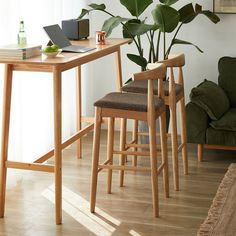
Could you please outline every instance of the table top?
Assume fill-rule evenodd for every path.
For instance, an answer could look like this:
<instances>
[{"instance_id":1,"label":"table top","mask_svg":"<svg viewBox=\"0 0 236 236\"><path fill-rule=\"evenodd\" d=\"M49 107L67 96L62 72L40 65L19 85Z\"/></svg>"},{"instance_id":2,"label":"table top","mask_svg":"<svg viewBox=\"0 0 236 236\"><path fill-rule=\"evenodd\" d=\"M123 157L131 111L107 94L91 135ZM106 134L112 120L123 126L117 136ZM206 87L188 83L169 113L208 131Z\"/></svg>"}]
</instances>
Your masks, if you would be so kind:
<instances>
[{"instance_id":1,"label":"table top","mask_svg":"<svg viewBox=\"0 0 236 236\"><path fill-rule=\"evenodd\" d=\"M63 52L58 55L57 57L53 58L48 58L44 55L42 55L23 60L11 59L6 59L0 58L0 63L11 64L15 64L22 65L20 64L37 65L61 65L74 62L76 63L83 64L95 59L109 54L117 50L120 46L128 43L131 42L131 39L114 38L114 39L110 38L112 39L106 39L106 44L104 45L96 45L95 43L95 39L80 40L76 41L72 41L70 42L74 45L79 45L84 46L95 47L95 49L84 53Z\"/></svg>"}]
</instances>

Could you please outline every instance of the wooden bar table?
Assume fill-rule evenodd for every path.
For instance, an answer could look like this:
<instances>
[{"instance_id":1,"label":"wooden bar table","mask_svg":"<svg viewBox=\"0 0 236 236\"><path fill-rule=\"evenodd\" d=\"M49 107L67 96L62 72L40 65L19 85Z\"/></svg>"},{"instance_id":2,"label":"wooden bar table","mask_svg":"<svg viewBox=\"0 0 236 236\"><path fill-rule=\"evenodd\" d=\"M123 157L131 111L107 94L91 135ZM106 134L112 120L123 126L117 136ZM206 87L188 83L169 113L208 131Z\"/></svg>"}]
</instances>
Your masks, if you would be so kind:
<instances>
[{"instance_id":1,"label":"wooden bar table","mask_svg":"<svg viewBox=\"0 0 236 236\"><path fill-rule=\"evenodd\" d=\"M76 141L78 142L77 147L77 154L78 158L81 158L81 137L93 129L93 119L84 117L82 117L81 100L81 65L113 53L115 54L116 70L116 84L118 91L122 85L122 79L120 46L126 44L132 40L128 39L107 39L105 45L95 45L95 39L88 39L90 40L76 41L72 41L72 44L77 44L86 46L97 47L95 49L85 53L62 53L55 58L47 58L43 56L40 56L24 60L0 59L0 63L5 64L4 87L2 119L2 125L0 175L0 217L4 217L5 203L7 168L12 168L48 172L54 173L55 177L55 206L56 224L62 224L62 170L62 150ZM11 98L13 77L13 71L49 72L53 74L54 125L54 149L30 163L13 161L8 160L9 129L10 123ZM76 78L77 84L76 88L77 96L77 133L68 139L62 142L62 109L61 111L62 72L76 67ZM54 165L43 163L53 156L55 159ZM84 121L90 121L91 124L82 129L81 124Z\"/></svg>"}]
</instances>

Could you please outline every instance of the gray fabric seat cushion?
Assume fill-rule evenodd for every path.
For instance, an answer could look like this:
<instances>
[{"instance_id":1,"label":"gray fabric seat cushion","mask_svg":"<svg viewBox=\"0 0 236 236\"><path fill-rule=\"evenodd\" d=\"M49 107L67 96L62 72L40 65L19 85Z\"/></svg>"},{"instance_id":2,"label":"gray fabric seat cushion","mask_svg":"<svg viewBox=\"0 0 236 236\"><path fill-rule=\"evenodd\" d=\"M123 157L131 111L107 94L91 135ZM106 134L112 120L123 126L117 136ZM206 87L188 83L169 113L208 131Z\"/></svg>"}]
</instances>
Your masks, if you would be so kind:
<instances>
[{"instance_id":1,"label":"gray fabric seat cushion","mask_svg":"<svg viewBox=\"0 0 236 236\"><path fill-rule=\"evenodd\" d=\"M115 92L108 94L99 100L94 103L94 106L98 107L107 108L119 109L128 110L134 111L147 112L147 95L145 94L125 93ZM155 110L158 111L163 105L164 107L164 102L161 98L155 97L154 100Z\"/></svg>"},{"instance_id":2,"label":"gray fabric seat cushion","mask_svg":"<svg viewBox=\"0 0 236 236\"><path fill-rule=\"evenodd\" d=\"M133 81L122 87L121 90L125 92L136 93L147 93L147 81L143 80L139 81ZM167 96L169 95L169 81L164 81L164 95ZM183 89L184 88L180 85L175 83L175 85L176 95L180 94ZM158 92L158 83L155 79L154 84L154 94L157 94Z\"/></svg>"}]
</instances>

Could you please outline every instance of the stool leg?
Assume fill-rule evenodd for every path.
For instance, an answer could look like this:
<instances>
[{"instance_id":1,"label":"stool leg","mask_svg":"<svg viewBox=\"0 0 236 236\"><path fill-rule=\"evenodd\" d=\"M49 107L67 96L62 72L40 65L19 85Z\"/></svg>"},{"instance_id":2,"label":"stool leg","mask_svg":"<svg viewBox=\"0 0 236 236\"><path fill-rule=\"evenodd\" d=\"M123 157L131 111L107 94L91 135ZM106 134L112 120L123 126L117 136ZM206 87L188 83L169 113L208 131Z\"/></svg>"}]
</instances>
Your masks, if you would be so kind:
<instances>
[{"instance_id":1,"label":"stool leg","mask_svg":"<svg viewBox=\"0 0 236 236\"><path fill-rule=\"evenodd\" d=\"M126 138L126 130L127 120L123 118L121 120L120 140L120 150L123 151L125 150ZM124 183L124 170L121 170L120 173L120 187L123 187ZM126 155L121 154L120 157L120 163L118 163L122 166L126 165L125 164Z\"/></svg>"},{"instance_id":2,"label":"stool leg","mask_svg":"<svg viewBox=\"0 0 236 236\"><path fill-rule=\"evenodd\" d=\"M181 131L181 143L183 144L182 151L182 157L183 161L184 173L186 176L188 173L188 165L187 148L187 142L186 125L186 118L185 101L183 97L180 101L180 113Z\"/></svg>"},{"instance_id":3,"label":"stool leg","mask_svg":"<svg viewBox=\"0 0 236 236\"><path fill-rule=\"evenodd\" d=\"M7 170L5 163L7 161L8 157L8 150L9 136L10 116L11 99L12 85L12 69L10 65L6 65L5 67L4 86L3 105L2 124L1 155L0 176L0 217L4 217L5 205L6 184Z\"/></svg>"},{"instance_id":4,"label":"stool leg","mask_svg":"<svg viewBox=\"0 0 236 236\"><path fill-rule=\"evenodd\" d=\"M172 151L173 172L174 184L174 188L177 192L179 189L179 178L178 161L178 149L177 132L177 128L176 123L177 125L176 112L176 103L170 105L171 119L171 126L172 128L171 133Z\"/></svg>"},{"instance_id":5,"label":"stool leg","mask_svg":"<svg viewBox=\"0 0 236 236\"><path fill-rule=\"evenodd\" d=\"M166 117L165 112L163 112L160 117L160 129L161 147L162 159L162 163L164 163L163 173L164 187L165 196L168 197L169 197L169 181L168 164L168 159L167 146L167 142L166 125Z\"/></svg>"},{"instance_id":6,"label":"stool leg","mask_svg":"<svg viewBox=\"0 0 236 236\"><path fill-rule=\"evenodd\" d=\"M113 163L113 157L114 139L114 118L109 118L108 123L108 134L107 151L107 157L109 161L109 165L112 165ZM107 184L107 193L111 193L112 179L112 169L108 169Z\"/></svg>"},{"instance_id":7,"label":"stool leg","mask_svg":"<svg viewBox=\"0 0 236 236\"><path fill-rule=\"evenodd\" d=\"M198 144L198 161L201 162L203 161L203 144Z\"/></svg>"},{"instance_id":8,"label":"stool leg","mask_svg":"<svg viewBox=\"0 0 236 236\"><path fill-rule=\"evenodd\" d=\"M158 217L159 215L159 204L158 193L158 181L157 166L157 162L156 143L156 124L154 118L153 118L148 122L149 128L149 138L150 154L151 172L151 177L152 193L153 211L154 217Z\"/></svg>"},{"instance_id":9,"label":"stool leg","mask_svg":"<svg viewBox=\"0 0 236 236\"><path fill-rule=\"evenodd\" d=\"M95 123L93 141L93 145L92 164L92 171L91 182L90 201L90 210L93 214L95 210L96 199L97 183L98 171L99 153L100 146L100 142L101 124L102 119L101 114L101 108L95 108Z\"/></svg>"},{"instance_id":10,"label":"stool leg","mask_svg":"<svg viewBox=\"0 0 236 236\"><path fill-rule=\"evenodd\" d=\"M134 120L133 128L132 139L136 145L138 142L138 120ZM137 156L135 155L134 154L132 162L133 166L137 166ZM137 151L137 147L134 147L133 150L136 151Z\"/></svg>"}]
</instances>

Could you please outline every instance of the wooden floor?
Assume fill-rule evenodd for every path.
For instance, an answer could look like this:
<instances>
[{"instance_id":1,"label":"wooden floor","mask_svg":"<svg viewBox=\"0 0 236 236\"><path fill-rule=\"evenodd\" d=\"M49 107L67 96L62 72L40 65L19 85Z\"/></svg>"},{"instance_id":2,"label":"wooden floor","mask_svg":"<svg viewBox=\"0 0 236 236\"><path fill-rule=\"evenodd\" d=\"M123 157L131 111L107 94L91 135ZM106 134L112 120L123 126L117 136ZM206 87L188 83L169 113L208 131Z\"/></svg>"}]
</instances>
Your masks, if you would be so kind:
<instances>
[{"instance_id":1,"label":"wooden floor","mask_svg":"<svg viewBox=\"0 0 236 236\"><path fill-rule=\"evenodd\" d=\"M180 192L174 192L172 178L170 178L171 196L168 200L164 198L162 184L160 190L160 218L153 218L152 211L150 181L150 176L145 173L127 173L125 176L125 187L122 188L118 187L118 173L114 172L113 185L113 194L105 194L105 172L101 172L99 176L97 203L97 213L92 215L89 211L89 192L91 161L92 135L89 135L84 138L83 147L83 160L76 159L74 147L64 150L63 157L63 224L59 226L55 226L54 215L54 206L53 202L54 196L53 179L53 175L48 173L10 170L8 175L5 218L0 219L0 235L8 236L27 236L82 235L95 235L108 236L129 235L138 236L143 235L187 236L196 235L197 230L205 218L210 205L219 184L231 162L236 162L236 153L223 151L206 151L204 154L204 162L198 164L196 153L196 146L189 144L189 168L190 174L183 177L181 164L180 187ZM105 137L103 133L101 152L105 155ZM148 164L148 158L143 158L138 162L142 165ZM182 164L181 158L178 163ZM171 169L171 158L170 161L170 171Z\"/></svg>"}]
</instances>

